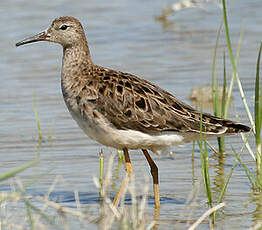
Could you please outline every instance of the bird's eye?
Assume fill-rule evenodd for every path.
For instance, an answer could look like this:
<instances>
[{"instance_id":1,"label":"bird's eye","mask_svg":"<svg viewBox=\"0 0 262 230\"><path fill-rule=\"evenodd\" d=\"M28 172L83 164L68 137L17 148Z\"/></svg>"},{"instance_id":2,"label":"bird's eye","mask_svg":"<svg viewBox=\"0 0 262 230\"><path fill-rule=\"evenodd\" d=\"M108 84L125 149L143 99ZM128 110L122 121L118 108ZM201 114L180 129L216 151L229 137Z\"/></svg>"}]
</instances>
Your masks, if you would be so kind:
<instances>
[{"instance_id":1,"label":"bird's eye","mask_svg":"<svg viewBox=\"0 0 262 230\"><path fill-rule=\"evenodd\" d=\"M60 26L61 31L62 30L66 30L69 26L68 26L64 24L65 25Z\"/></svg>"}]
</instances>

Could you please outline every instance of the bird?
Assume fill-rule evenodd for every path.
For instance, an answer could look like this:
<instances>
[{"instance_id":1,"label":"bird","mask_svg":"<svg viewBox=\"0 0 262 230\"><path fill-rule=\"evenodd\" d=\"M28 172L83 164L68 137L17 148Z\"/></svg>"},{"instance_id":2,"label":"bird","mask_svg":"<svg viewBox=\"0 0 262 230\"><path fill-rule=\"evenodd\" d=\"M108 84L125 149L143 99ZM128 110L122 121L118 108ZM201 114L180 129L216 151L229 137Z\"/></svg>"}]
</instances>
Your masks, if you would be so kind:
<instances>
[{"instance_id":1,"label":"bird","mask_svg":"<svg viewBox=\"0 0 262 230\"><path fill-rule=\"evenodd\" d=\"M158 174L158 167L150 156L149 151L159 154L169 147L183 144L200 138L201 134L206 137L221 136L250 131L249 127L240 123L217 117L207 113L201 112L183 102L168 92L154 84L146 80L132 74L114 70L97 65L92 61L86 36L83 28L79 20L70 16L64 16L54 19L48 28L44 31L40 33L16 43L17 46L40 41L46 41L60 44L63 48L63 52L61 74L61 87L64 100L67 107L73 118L88 137L106 146L112 147L118 150L123 150L125 158L125 168L129 176L133 173L133 169L129 154L129 150L134 149L141 149L149 164L153 180L153 186L155 205L156 209L160 207L159 183ZM113 204L117 206L122 190L123 180L122 184L114 199Z\"/></svg>"}]
</instances>

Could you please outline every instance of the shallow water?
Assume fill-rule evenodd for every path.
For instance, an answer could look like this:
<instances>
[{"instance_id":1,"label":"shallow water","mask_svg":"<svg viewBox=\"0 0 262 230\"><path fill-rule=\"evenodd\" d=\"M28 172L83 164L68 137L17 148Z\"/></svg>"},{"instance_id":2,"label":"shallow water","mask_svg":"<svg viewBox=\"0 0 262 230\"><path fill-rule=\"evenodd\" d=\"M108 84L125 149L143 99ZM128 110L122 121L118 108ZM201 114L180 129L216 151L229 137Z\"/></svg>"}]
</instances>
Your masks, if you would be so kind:
<instances>
[{"instance_id":1,"label":"shallow water","mask_svg":"<svg viewBox=\"0 0 262 230\"><path fill-rule=\"evenodd\" d=\"M1 37L0 48L0 72L1 80L0 101L0 151L1 173L9 170L33 159L39 149L41 160L40 164L20 174L19 178L24 182L38 180L28 188L28 193L34 195L44 194L50 187L56 176L60 175L63 179L56 187L51 196L52 200L59 200L70 206L74 204L74 190L79 191L81 204L85 205L96 204L99 199L97 190L93 182L93 177L99 174L98 154L102 147L107 160L113 150L88 139L72 119L64 104L60 89L60 72L62 48L55 44L41 43L15 48L15 43L24 38L44 30L54 18L63 15L71 15L80 19L85 29L94 62L103 66L133 73L155 83L188 103L191 88L196 85L204 86L211 83L212 61L216 37L222 14L220 9L212 5L207 5L207 10L191 9L178 12L168 18L171 23L168 27L155 20L155 16L160 15L163 6L172 4L172 1L85 1L81 0L76 2L61 0L48 2L24 1L1 1L0 14ZM192 143L172 149L175 154L173 159L168 156L153 156L160 170L160 188L161 198L160 229L170 229L176 220L181 220L180 214L184 208L188 197L195 184L201 184L197 201L198 205L189 216L183 216L183 220L195 220L207 210L205 193L201 176L200 155L196 152L192 161ZM257 52L261 41L262 21L261 9L262 2L258 0L247 1L240 0L230 3L230 27L234 49L237 44L242 25L245 29L238 66L239 73L248 102L252 106ZM217 221L217 229L247 229L261 219L261 205L252 191L248 180L242 167L236 166L224 199L227 204ZM236 159L231 151L231 145L238 151L242 145L240 136L226 137L227 154L223 160L210 152L210 170L214 195L218 196L222 183ZM234 98L230 113L230 119L237 119L248 125L247 117L236 86L233 92ZM140 151L131 151L131 159L139 182L145 179L139 175L149 176L148 166ZM38 135L33 108L34 93L35 93L44 141L38 149ZM222 77L223 62L223 54L226 45L224 37L220 42L217 66L219 79ZM152 189L150 189L147 213L149 219L153 214L153 207ZM250 167L255 166L246 150L242 155L243 161L248 162ZM123 165L120 174L114 176L114 182L117 189L123 175ZM9 181L0 183L2 190L9 190ZM229 58L227 58L228 78L231 74ZM204 223L201 229L207 229L208 225ZM180 224L181 230L187 225ZM112 194L116 189L112 188Z\"/></svg>"}]
</instances>

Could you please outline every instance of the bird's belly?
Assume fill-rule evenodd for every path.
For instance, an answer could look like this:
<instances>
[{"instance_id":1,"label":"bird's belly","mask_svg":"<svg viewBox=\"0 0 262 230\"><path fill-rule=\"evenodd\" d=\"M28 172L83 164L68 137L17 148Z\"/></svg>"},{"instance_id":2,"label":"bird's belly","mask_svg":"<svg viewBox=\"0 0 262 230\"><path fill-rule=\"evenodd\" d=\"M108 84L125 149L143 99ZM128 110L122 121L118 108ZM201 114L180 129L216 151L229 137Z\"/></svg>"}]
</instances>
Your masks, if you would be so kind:
<instances>
[{"instance_id":1,"label":"bird's belly","mask_svg":"<svg viewBox=\"0 0 262 230\"><path fill-rule=\"evenodd\" d=\"M102 144L109 146L115 147L113 142L110 138L110 134L108 130L108 124L103 120L105 119L94 118L94 116L89 115L91 116L86 115L84 116L78 111L73 110L75 109L69 109L70 112L73 118L77 123L79 127L83 130L88 137Z\"/></svg>"},{"instance_id":2,"label":"bird's belly","mask_svg":"<svg viewBox=\"0 0 262 230\"><path fill-rule=\"evenodd\" d=\"M156 153L160 153L161 150L171 146L179 145L184 144L184 136L178 133L160 133L157 135L151 135L138 131L129 129L125 130L115 128L103 115L98 113L96 109L91 107L87 109L85 114L83 114L77 104L72 101L65 100L67 106L73 118L77 123L82 130L92 139L104 145L120 149L126 148L131 149L148 149Z\"/></svg>"},{"instance_id":3,"label":"bird's belly","mask_svg":"<svg viewBox=\"0 0 262 230\"><path fill-rule=\"evenodd\" d=\"M70 111L74 119L78 124L81 129L91 138L104 145L119 149L127 148L128 149L148 149L158 154L161 153L161 150L171 146L179 145L184 144L184 137L177 133L168 134L150 135L139 131L131 130L125 130L117 129L112 126L102 119L98 120L88 116L84 118L78 113L73 111Z\"/></svg>"}]
</instances>

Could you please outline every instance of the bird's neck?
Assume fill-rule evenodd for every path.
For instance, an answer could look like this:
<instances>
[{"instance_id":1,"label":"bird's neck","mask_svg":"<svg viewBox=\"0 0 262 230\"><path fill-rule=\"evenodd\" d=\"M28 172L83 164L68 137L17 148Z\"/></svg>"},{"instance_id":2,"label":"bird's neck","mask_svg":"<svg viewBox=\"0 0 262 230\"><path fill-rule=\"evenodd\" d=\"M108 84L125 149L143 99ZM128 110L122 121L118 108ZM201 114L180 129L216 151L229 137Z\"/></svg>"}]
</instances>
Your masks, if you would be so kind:
<instances>
[{"instance_id":1,"label":"bird's neck","mask_svg":"<svg viewBox=\"0 0 262 230\"><path fill-rule=\"evenodd\" d=\"M66 48L64 48L63 53L63 61L62 66L61 81L62 91L67 104L70 102L67 102L68 98L74 98L78 95L79 87L85 82L88 75L87 73L90 73L93 65L94 65L91 59L89 49L86 42L86 45L83 45L79 44L75 46Z\"/></svg>"},{"instance_id":2,"label":"bird's neck","mask_svg":"<svg viewBox=\"0 0 262 230\"><path fill-rule=\"evenodd\" d=\"M71 47L67 47L63 49L63 53L62 74L62 78L74 78L78 76L79 74L82 75L82 73L86 71L90 68L92 67L93 63L91 59L90 52L88 47L87 42L83 42Z\"/></svg>"}]
</instances>

